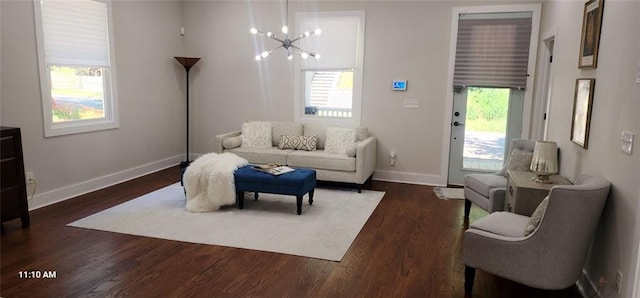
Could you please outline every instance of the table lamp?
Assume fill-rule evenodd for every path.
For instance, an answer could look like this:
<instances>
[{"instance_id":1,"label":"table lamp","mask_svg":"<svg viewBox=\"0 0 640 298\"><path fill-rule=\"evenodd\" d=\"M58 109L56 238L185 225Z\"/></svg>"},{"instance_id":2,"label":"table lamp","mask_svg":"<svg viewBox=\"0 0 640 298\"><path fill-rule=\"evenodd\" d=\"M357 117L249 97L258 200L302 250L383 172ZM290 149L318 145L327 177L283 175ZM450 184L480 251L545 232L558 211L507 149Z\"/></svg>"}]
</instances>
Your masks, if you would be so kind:
<instances>
[{"instance_id":1,"label":"table lamp","mask_svg":"<svg viewBox=\"0 0 640 298\"><path fill-rule=\"evenodd\" d=\"M558 151L556 142L537 141L535 145L532 161L529 169L537 175L532 180L538 183L543 183L548 184L552 183L548 176L558 173Z\"/></svg>"}]
</instances>

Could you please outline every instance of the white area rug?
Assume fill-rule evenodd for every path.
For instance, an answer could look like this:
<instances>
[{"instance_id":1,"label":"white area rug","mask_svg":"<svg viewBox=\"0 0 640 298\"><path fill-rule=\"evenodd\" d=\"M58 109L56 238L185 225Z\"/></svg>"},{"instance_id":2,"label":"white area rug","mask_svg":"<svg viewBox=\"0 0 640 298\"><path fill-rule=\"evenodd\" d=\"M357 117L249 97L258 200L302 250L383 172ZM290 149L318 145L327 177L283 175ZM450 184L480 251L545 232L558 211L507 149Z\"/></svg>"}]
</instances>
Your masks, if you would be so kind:
<instances>
[{"instance_id":1,"label":"white area rug","mask_svg":"<svg viewBox=\"0 0 640 298\"><path fill-rule=\"evenodd\" d=\"M465 199L464 196L464 188L450 188L438 187L434 187L434 191L439 198L447 200L452 199Z\"/></svg>"},{"instance_id":2,"label":"white area rug","mask_svg":"<svg viewBox=\"0 0 640 298\"><path fill-rule=\"evenodd\" d=\"M258 202L253 200L253 195L247 193L242 211L234 206L225 206L218 211L203 213L192 213L185 210L185 200L183 188L177 183L71 223L69 226L194 243L200 243L281 253L336 261L340 261L384 195L384 192L362 190L361 195L353 190L332 190L319 188L315 190L313 206L308 204L308 196L305 195L301 215L296 215L296 200L294 196L260 194Z\"/></svg>"}]
</instances>

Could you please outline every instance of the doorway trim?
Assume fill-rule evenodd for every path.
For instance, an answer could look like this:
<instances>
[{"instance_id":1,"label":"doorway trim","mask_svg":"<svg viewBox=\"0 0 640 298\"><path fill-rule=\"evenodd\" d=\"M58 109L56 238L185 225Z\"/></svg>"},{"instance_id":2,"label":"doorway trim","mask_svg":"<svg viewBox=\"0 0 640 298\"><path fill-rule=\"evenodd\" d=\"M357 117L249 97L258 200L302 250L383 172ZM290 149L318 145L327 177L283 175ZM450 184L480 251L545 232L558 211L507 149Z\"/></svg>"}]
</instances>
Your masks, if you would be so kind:
<instances>
[{"instance_id":1,"label":"doorway trim","mask_svg":"<svg viewBox=\"0 0 640 298\"><path fill-rule=\"evenodd\" d=\"M455 67L455 53L457 45L458 23L460 14L471 13L511 12L524 11L532 11L532 22L531 41L529 49L529 53L527 86L531 86L525 90L523 111L522 128L522 132L521 137L527 138L529 137L532 109L532 99L538 44L541 10L541 4L522 4L520 5L502 5L482 6L460 7L453 7L452 11L450 41L448 71L446 90L445 114L443 126L442 153L441 164L442 184L446 185L448 183L451 128L453 101L453 79Z\"/></svg>"},{"instance_id":2,"label":"doorway trim","mask_svg":"<svg viewBox=\"0 0 640 298\"><path fill-rule=\"evenodd\" d=\"M550 108L552 100L553 76L553 64L550 60L556 52L555 49L558 48L558 36L559 28L556 27L555 29L545 33L541 36L543 41L540 46L540 50L542 51L542 76L538 86L536 86L537 101L532 120L532 130L531 137L542 140L546 140L548 132L548 124L551 117L551 112ZM553 44L551 50L549 44ZM544 117L546 113L546 120Z\"/></svg>"}]
</instances>

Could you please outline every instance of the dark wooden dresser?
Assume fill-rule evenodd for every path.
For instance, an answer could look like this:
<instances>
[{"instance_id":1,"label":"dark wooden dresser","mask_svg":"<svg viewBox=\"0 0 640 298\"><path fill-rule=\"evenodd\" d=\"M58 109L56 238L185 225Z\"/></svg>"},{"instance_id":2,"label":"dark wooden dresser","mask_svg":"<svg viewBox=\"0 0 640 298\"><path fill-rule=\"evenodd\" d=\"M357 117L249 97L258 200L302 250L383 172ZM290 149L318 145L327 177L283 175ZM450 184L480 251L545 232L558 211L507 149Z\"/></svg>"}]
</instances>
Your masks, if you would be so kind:
<instances>
[{"instance_id":1,"label":"dark wooden dresser","mask_svg":"<svg viewBox=\"0 0 640 298\"><path fill-rule=\"evenodd\" d=\"M2 222L19 218L21 219L23 228L28 227L30 223L29 217L25 178L24 164L20 128L1 127L1 148L0 146L1 163L0 176L1 174L0 185L1 190L0 199L1 203L0 208Z\"/></svg>"}]
</instances>

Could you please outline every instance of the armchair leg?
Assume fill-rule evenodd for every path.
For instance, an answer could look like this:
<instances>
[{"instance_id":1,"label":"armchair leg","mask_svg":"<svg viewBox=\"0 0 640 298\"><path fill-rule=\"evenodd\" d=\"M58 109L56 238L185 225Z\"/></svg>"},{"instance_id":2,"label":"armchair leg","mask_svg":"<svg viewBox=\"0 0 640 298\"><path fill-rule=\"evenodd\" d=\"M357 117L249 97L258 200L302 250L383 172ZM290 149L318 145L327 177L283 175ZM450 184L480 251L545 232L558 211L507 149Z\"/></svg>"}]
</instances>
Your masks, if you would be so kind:
<instances>
[{"instance_id":1,"label":"armchair leg","mask_svg":"<svg viewBox=\"0 0 640 298\"><path fill-rule=\"evenodd\" d=\"M472 203L470 200L466 199L465 198L464 214L464 218L468 218L469 216Z\"/></svg>"},{"instance_id":2,"label":"armchair leg","mask_svg":"<svg viewBox=\"0 0 640 298\"><path fill-rule=\"evenodd\" d=\"M471 294L475 278L475 273L476 269L465 265L465 281L464 285L465 289L465 294Z\"/></svg>"}]
</instances>

